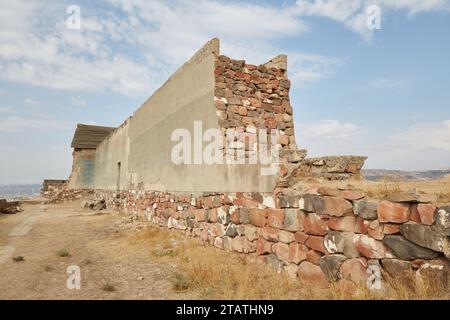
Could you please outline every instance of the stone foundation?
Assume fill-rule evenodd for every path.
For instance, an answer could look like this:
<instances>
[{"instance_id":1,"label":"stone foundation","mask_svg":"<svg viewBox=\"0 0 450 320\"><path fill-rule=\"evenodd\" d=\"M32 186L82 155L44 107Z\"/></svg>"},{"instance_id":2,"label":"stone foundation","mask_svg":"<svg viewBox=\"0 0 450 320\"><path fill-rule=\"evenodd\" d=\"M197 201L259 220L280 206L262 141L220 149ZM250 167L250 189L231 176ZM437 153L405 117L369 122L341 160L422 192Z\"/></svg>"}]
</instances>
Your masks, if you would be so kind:
<instances>
[{"instance_id":1,"label":"stone foundation","mask_svg":"<svg viewBox=\"0 0 450 320\"><path fill-rule=\"evenodd\" d=\"M368 200L363 193L353 190L341 190L319 187L302 194L227 193L205 193L201 195L182 193L150 192L135 190L118 194L110 191L96 191L96 197L105 199L108 209L121 210L128 214L138 216L152 225L183 231L186 235L200 238L205 242L219 249L252 255L263 261L297 276L302 279L335 281L344 278L357 282L366 281L370 270L379 269L382 275L396 277L405 271L424 272L437 272L447 282L450 253L450 207L436 208L429 197L404 194L394 195L392 199L379 202Z\"/></svg>"}]
</instances>

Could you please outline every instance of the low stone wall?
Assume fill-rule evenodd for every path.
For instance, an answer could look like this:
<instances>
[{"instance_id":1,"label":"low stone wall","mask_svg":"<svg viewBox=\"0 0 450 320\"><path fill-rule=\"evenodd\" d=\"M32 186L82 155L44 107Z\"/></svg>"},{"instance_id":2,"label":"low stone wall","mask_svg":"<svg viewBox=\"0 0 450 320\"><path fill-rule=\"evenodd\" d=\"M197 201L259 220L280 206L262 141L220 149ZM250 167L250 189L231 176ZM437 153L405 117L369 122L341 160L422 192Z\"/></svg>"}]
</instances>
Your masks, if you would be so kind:
<instances>
[{"instance_id":1,"label":"low stone wall","mask_svg":"<svg viewBox=\"0 0 450 320\"><path fill-rule=\"evenodd\" d=\"M287 272L292 276L321 282L332 281L345 278L357 282L366 281L369 275L368 267L373 266L381 271L383 275L396 277L408 270L420 273L431 271L436 272L447 281L450 255L450 206L438 208L431 203L433 199L424 195L402 194L392 195L390 199L379 202L368 200L363 193L355 190L340 190L323 187L315 187L302 194L285 194L281 192L272 194L250 193L204 193L200 195L181 193L152 192L135 190L118 194L111 191L96 191L96 198L104 198L109 209L122 210L129 214L136 215L152 224L166 228L182 230L186 235L198 237L217 248L247 254Z\"/></svg>"},{"instance_id":2,"label":"low stone wall","mask_svg":"<svg viewBox=\"0 0 450 320\"><path fill-rule=\"evenodd\" d=\"M71 201L81 199L88 198L93 196L95 192L89 189L81 190L67 189L67 185L61 185L61 188L53 188L46 191L41 190L41 195L45 198L49 200L49 203L55 203L67 201Z\"/></svg>"}]
</instances>

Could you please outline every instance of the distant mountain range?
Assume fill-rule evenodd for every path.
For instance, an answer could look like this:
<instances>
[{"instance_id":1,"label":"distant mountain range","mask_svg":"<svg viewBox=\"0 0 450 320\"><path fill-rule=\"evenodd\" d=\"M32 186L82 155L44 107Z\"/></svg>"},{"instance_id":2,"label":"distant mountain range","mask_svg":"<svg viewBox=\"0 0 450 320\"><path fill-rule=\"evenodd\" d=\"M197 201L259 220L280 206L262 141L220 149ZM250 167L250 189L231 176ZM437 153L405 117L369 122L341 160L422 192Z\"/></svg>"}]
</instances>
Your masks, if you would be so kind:
<instances>
[{"instance_id":1,"label":"distant mountain range","mask_svg":"<svg viewBox=\"0 0 450 320\"><path fill-rule=\"evenodd\" d=\"M450 178L450 168L442 170L416 171L386 170L384 169L363 169L362 172L364 178L371 181L375 181L382 180L386 178L392 180L432 180L446 178ZM42 185L40 184L32 184L28 185L12 185L0 186L0 199L6 199L11 200L28 198L39 195Z\"/></svg>"},{"instance_id":2,"label":"distant mountain range","mask_svg":"<svg viewBox=\"0 0 450 320\"><path fill-rule=\"evenodd\" d=\"M40 190L43 186L40 184L31 184L29 185L12 185L0 186L0 199L6 199L11 200L28 198L34 196L36 196L40 194Z\"/></svg>"},{"instance_id":3,"label":"distant mountain range","mask_svg":"<svg viewBox=\"0 0 450 320\"><path fill-rule=\"evenodd\" d=\"M374 181L381 180L385 178L397 180L432 180L446 178L450 178L450 168L442 170L414 171L389 170L379 169L363 169L362 172L364 178L368 180Z\"/></svg>"}]
</instances>

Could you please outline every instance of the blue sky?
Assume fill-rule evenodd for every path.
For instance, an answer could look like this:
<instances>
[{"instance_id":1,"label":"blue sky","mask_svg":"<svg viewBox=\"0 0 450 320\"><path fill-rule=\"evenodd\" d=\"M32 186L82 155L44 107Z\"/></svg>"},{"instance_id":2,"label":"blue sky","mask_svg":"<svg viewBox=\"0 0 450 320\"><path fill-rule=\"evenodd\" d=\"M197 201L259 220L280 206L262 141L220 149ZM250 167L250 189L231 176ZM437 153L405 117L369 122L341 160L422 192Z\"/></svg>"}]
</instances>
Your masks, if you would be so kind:
<instances>
[{"instance_id":1,"label":"blue sky","mask_svg":"<svg viewBox=\"0 0 450 320\"><path fill-rule=\"evenodd\" d=\"M45 178L67 178L71 165L70 143L76 123L90 123L117 127L130 115L186 60L210 38L220 37L222 54L256 64L263 63L279 53L288 53L297 144L308 149L310 156L354 154L370 156L365 167L410 170L440 169L450 167L450 40L450 3L446 0L399 0L305 1L155 1L133 0L73 1L35 1L1 2L0 10L0 184L41 182ZM71 30L66 27L67 7L72 4L81 8L81 30ZM367 17L366 8L376 4L381 10L381 29L369 30L366 25Z\"/></svg>"}]
</instances>

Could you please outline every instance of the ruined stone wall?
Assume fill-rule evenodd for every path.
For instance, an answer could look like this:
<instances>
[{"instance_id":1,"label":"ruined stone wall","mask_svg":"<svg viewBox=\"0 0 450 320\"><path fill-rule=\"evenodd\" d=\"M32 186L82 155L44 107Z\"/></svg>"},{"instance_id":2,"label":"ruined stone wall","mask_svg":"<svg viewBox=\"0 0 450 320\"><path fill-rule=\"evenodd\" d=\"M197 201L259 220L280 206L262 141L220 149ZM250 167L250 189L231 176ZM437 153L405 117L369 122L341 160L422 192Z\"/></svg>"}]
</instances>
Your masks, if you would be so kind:
<instances>
[{"instance_id":1,"label":"ruined stone wall","mask_svg":"<svg viewBox=\"0 0 450 320\"><path fill-rule=\"evenodd\" d=\"M249 135L256 135L259 129L277 129L280 135L279 142L283 149L297 149L294 133L293 112L289 97L290 81L287 77L286 55L282 57L284 62L279 65L273 65L269 68L264 64L259 66L248 64L243 60L234 60L224 56L219 56L215 64L215 79L216 83L215 100L220 127L224 135L227 128L241 128Z\"/></svg>"},{"instance_id":2,"label":"ruined stone wall","mask_svg":"<svg viewBox=\"0 0 450 320\"><path fill-rule=\"evenodd\" d=\"M279 56L262 65L256 66L220 55L218 39L213 39L201 49L137 110L135 114L100 144L96 153L76 149L73 174L77 186L90 185L78 170L83 160L91 160L95 154L95 197L106 201L108 209L123 210L154 225L183 231L221 249L252 255L257 259L271 264L293 275L322 282L345 278L358 282L367 280L369 265L381 268L386 276L395 276L407 270L421 273L436 269L447 278L448 270L450 223L450 207L437 208L423 195L400 195L384 201L374 202L357 190L336 190L323 187L299 192L295 185L303 179L313 177L328 180L339 180L358 177L366 157L347 156L308 158L306 150L298 148L295 138L293 112L289 97L290 82L287 76L287 56ZM234 140L231 149L223 148L222 155L243 156L244 164L207 164L202 161L196 162L194 152L203 150L207 144L202 135L209 129L219 129L224 140L228 130L233 129L244 134ZM254 152L257 137L263 129L276 129L279 135L276 145L280 147L278 172L270 175L261 174L263 165L248 162ZM178 141L173 140L173 132L182 128L190 136L192 164L175 164L170 154ZM258 140L257 148L270 143ZM70 190L62 196L71 197Z\"/></svg>"},{"instance_id":3,"label":"ruined stone wall","mask_svg":"<svg viewBox=\"0 0 450 320\"><path fill-rule=\"evenodd\" d=\"M97 191L97 196L106 200L109 209L123 210L130 215L135 215L153 225L180 230L190 236L198 237L207 243L220 249L251 255L260 260L287 272L292 276L324 283L344 278L358 283L367 281L369 265L378 268L384 278L402 276L407 271L423 274L429 272L436 273L444 281L448 281L448 271L450 255L450 206L439 208L430 203L433 199L424 195L402 194L391 195L390 200L378 201L367 200L363 193L356 190L340 190L323 187L315 187L302 194L264 193L205 193L200 196L186 193L148 192L141 189L120 193L119 198L112 191Z\"/></svg>"},{"instance_id":4,"label":"ruined stone wall","mask_svg":"<svg viewBox=\"0 0 450 320\"><path fill-rule=\"evenodd\" d=\"M73 164L71 173L69 178L68 187L70 189L93 189L95 186L95 167L96 149L79 149L75 148L73 152Z\"/></svg>"},{"instance_id":5,"label":"ruined stone wall","mask_svg":"<svg viewBox=\"0 0 450 320\"><path fill-rule=\"evenodd\" d=\"M96 165L95 189L115 190L118 171L117 162L127 162L126 167L122 166L121 171L124 176L120 178L124 186L142 186L145 190L202 192L207 191L215 192L254 191L271 192L275 187L278 175L261 175L261 164L205 164L204 159L196 160L197 143L201 154L209 142L203 141L204 133L210 129L221 129L221 124L215 104L216 94L220 85L216 81L215 71L218 63L219 44L217 39L212 39L187 62L159 89L141 106L129 120L126 130L120 128L99 146ZM174 132L181 129L189 132L191 145L191 164L177 164L172 161L172 149L180 142L172 139ZM286 95L284 88L277 90L281 94ZM195 127L195 123L200 123L200 131Z\"/></svg>"}]
</instances>

